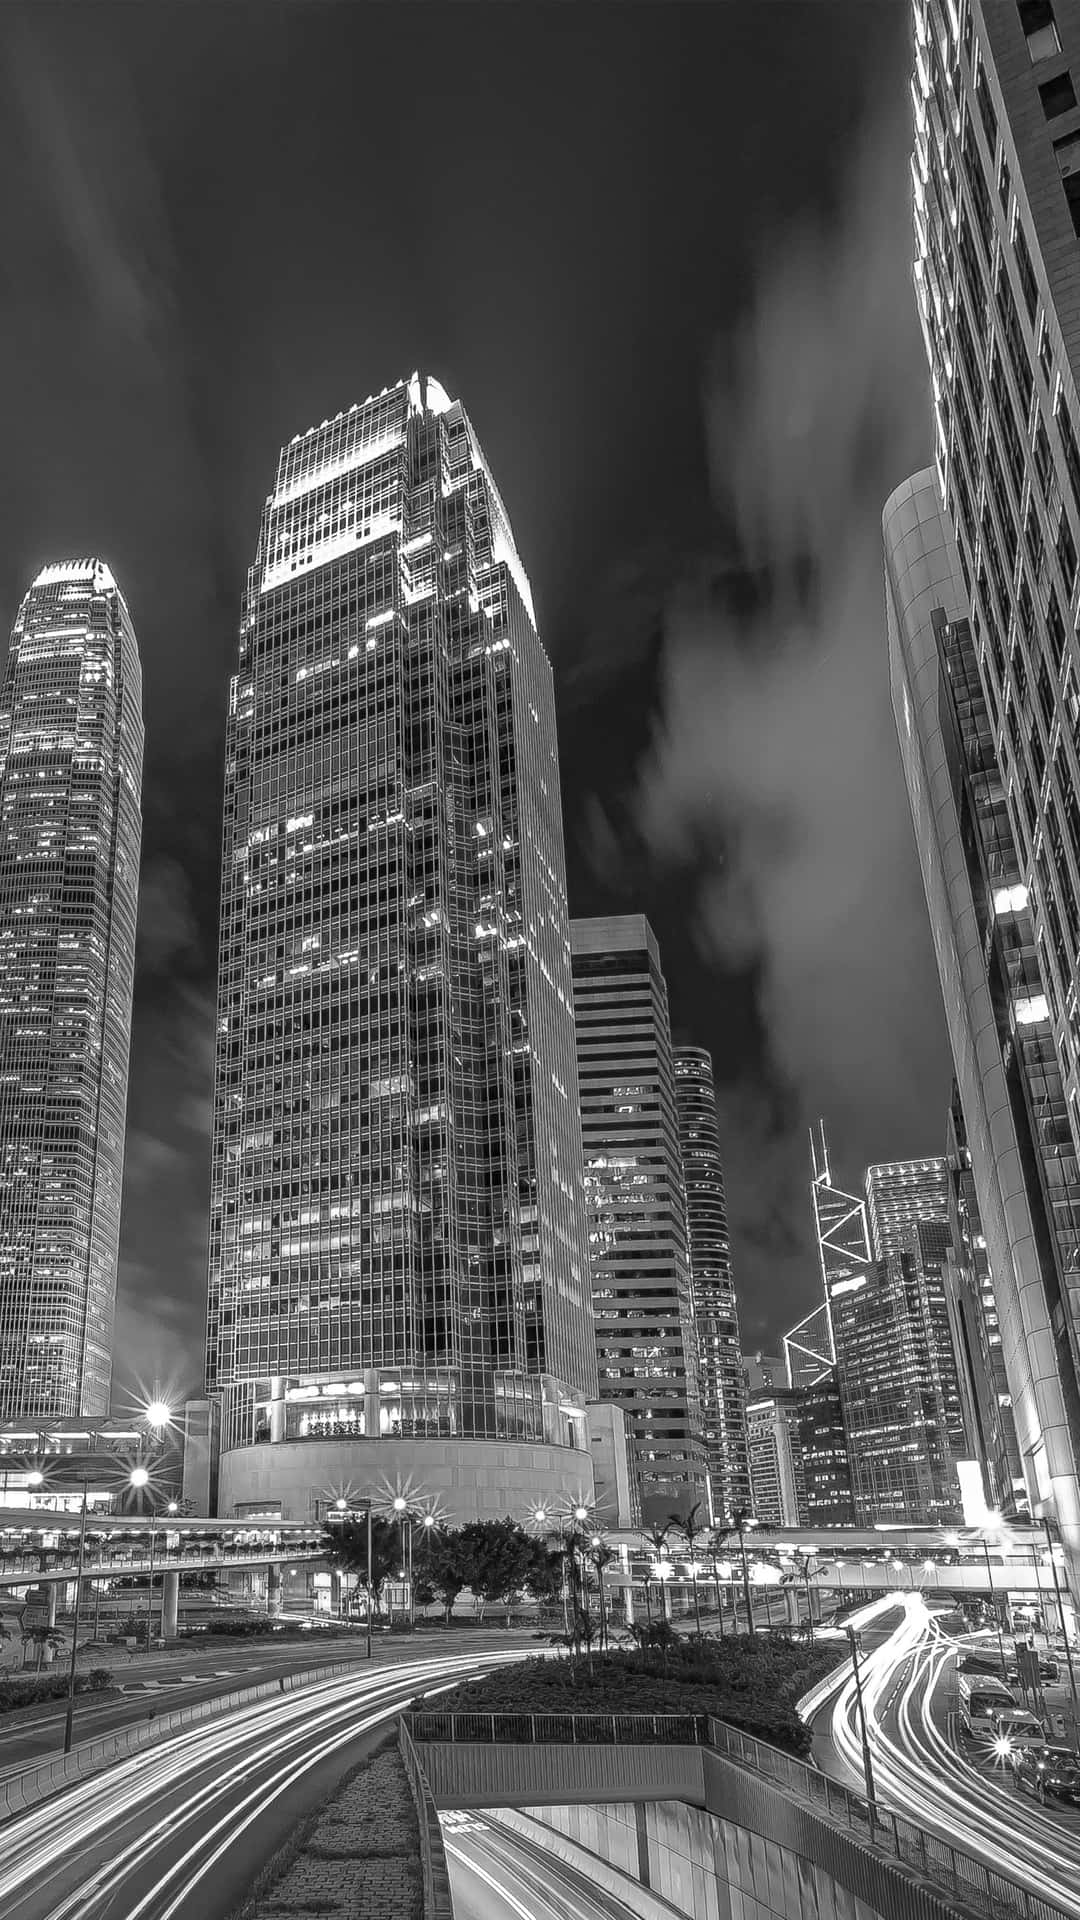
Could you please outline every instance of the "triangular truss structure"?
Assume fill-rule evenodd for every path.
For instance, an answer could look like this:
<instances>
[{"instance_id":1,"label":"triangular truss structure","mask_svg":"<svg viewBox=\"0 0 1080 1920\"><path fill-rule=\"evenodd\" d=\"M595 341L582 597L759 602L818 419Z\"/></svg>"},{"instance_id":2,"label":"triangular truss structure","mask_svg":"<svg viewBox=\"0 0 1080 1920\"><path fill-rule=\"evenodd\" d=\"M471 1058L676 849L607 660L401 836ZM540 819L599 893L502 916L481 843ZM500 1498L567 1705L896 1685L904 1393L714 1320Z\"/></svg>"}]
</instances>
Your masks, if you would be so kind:
<instances>
[{"instance_id":1,"label":"triangular truss structure","mask_svg":"<svg viewBox=\"0 0 1080 1920\"><path fill-rule=\"evenodd\" d=\"M784 1337L784 1355L790 1386L816 1385L835 1364L836 1355L830 1302L836 1285L864 1273L872 1260L864 1201L836 1187L832 1182L824 1120L810 1134L812 1174L811 1197L822 1282L822 1303Z\"/></svg>"}]
</instances>

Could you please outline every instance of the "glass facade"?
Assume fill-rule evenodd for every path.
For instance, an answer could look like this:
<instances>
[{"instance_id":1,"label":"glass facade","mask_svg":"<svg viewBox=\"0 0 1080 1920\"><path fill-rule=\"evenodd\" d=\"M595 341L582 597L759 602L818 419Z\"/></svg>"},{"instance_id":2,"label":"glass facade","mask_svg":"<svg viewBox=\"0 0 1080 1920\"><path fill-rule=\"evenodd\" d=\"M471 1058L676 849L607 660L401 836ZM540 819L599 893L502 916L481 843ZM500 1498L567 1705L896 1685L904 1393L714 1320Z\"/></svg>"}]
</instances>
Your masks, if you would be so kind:
<instances>
[{"instance_id":1,"label":"glass facade","mask_svg":"<svg viewBox=\"0 0 1080 1920\"><path fill-rule=\"evenodd\" d=\"M948 1212L945 1164L941 1157L895 1163L879 1163L868 1168L864 1179L871 1241L876 1258L886 1258L889 1254L906 1250L913 1230L919 1223L947 1221Z\"/></svg>"},{"instance_id":2,"label":"glass facade","mask_svg":"<svg viewBox=\"0 0 1080 1920\"><path fill-rule=\"evenodd\" d=\"M640 1480L646 1522L699 1503L708 1512L708 1469L703 1442L686 1214L667 993L655 937L643 915L571 922L579 1081L600 1395L622 1406Z\"/></svg>"},{"instance_id":3,"label":"glass facade","mask_svg":"<svg viewBox=\"0 0 1080 1920\"><path fill-rule=\"evenodd\" d=\"M960 561L934 471L926 471L899 487L885 508L886 603L894 713L923 877L962 1112L964 1139L989 1267L1000 1348L1028 1502L1033 1510L1056 1514L1075 1567L1080 1561L1080 1409L1068 1308L1068 1277L1076 1248L1077 1163L1047 1010L1031 899L1012 825L993 711L986 695Z\"/></svg>"},{"instance_id":4,"label":"glass facade","mask_svg":"<svg viewBox=\"0 0 1080 1920\"><path fill-rule=\"evenodd\" d=\"M527 581L504 508L467 414L433 379L414 376L291 441L282 451L247 584L227 728L209 1270L207 1385L222 1400L222 1449L287 1439L505 1438L566 1443L595 1382L554 694Z\"/></svg>"},{"instance_id":5,"label":"glass facade","mask_svg":"<svg viewBox=\"0 0 1080 1920\"><path fill-rule=\"evenodd\" d=\"M750 1481L747 1451L746 1404L736 1296L732 1272L712 1059L706 1050L684 1046L674 1050L675 1097L686 1194L688 1240L698 1357L703 1437L707 1451L713 1509L717 1519L750 1509Z\"/></svg>"},{"instance_id":6,"label":"glass facade","mask_svg":"<svg viewBox=\"0 0 1080 1920\"><path fill-rule=\"evenodd\" d=\"M811 1132L811 1203L822 1284L822 1303L783 1338L788 1383L793 1387L813 1385L826 1378L835 1364L836 1355L830 1303L834 1284L864 1270L871 1258L865 1203L833 1184L824 1121L820 1121L816 1132Z\"/></svg>"},{"instance_id":7,"label":"glass facade","mask_svg":"<svg viewBox=\"0 0 1080 1920\"><path fill-rule=\"evenodd\" d=\"M143 733L140 661L129 612L108 566L93 559L46 566L22 601L12 633L0 704L0 1417L56 1418L105 1414L109 1406L126 1114L140 852Z\"/></svg>"},{"instance_id":8,"label":"glass facade","mask_svg":"<svg viewBox=\"0 0 1080 1920\"><path fill-rule=\"evenodd\" d=\"M1014 956L1031 989L1013 1002L1034 1076L1037 1163L1053 1136L1052 1238L1042 1265L1058 1296L1050 1310L1059 1386L1072 1432L1065 1450L1053 1435L1037 1461L1024 1468L1035 1499L1051 1501L1080 1558L1080 1501L1075 1477L1080 1359L1080 1220L1074 1174L1080 1131L1080 649L1076 633L1080 580L1080 290L1078 160L1080 156L1080 12L1073 4L1045 5L1036 16L1014 5L913 0L915 284L934 392L935 474L955 540L967 600L972 668L986 717L1027 931Z\"/></svg>"}]
</instances>

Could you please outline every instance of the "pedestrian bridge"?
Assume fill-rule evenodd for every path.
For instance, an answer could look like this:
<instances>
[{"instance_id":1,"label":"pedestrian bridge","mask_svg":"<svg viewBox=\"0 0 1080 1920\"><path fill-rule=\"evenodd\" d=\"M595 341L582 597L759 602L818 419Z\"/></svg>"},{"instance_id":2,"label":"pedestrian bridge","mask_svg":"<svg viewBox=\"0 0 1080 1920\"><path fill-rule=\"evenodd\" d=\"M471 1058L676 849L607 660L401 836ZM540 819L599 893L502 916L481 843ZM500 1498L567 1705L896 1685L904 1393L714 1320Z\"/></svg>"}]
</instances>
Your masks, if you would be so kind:
<instances>
[{"instance_id":1,"label":"pedestrian bridge","mask_svg":"<svg viewBox=\"0 0 1080 1920\"><path fill-rule=\"evenodd\" d=\"M181 1516L147 1517L89 1513L86 1524L82 1575L89 1581L170 1573L223 1572L259 1567L276 1569L325 1559L325 1539L321 1525L274 1520L255 1524ZM0 1589L70 1581L78 1570L80 1515L67 1513L5 1510L0 1528Z\"/></svg>"},{"instance_id":2,"label":"pedestrian bridge","mask_svg":"<svg viewBox=\"0 0 1080 1920\"><path fill-rule=\"evenodd\" d=\"M678 1908L694 1920L734 1910L731 1894L717 1898L719 1887L741 1890L741 1904L790 1920L812 1913L857 1911L867 1920L946 1920L946 1916L1026 1914L1026 1889L899 1816L877 1809L815 1769L709 1716L512 1715L411 1713L403 1721L426 1785L439 1810L521 1808L671 1899L672 1852L682 1856ZM1040 1902L1040 1920L1066 1920L1061 1910Z\"/></svg>"}]
</instances>

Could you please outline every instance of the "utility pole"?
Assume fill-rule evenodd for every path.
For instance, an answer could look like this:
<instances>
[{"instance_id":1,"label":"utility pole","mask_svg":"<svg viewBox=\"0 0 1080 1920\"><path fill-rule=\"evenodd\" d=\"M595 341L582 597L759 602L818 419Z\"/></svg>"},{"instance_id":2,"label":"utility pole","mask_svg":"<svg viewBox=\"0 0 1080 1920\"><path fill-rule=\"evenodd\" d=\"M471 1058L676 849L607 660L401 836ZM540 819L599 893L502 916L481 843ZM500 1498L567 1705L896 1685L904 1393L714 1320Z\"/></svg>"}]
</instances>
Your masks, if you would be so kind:
<instances>
[{"instance_id":1,"label":"utility pole","mask_svg":"<svg viewBox=\"0 0 1080 1920\"><path fill-rule=\"evenodd\" d=\"M851 1653L864 1768L866 1796L873 1820L876 1811L876 1805L872 1765L860 1670L858 1657L859 1637L855 1629L849 1626L846 1630Z\"/></svg>"},{"instance_id":2,"label":"utility pole","mask_svg":"<svg viewBox=\"0 0 1080 1920\"><path fill-rule=\"evenodd\" d=\"M84 1477L81 1483L82 1500L73 1614L71 1647L68 1679L63 1753L67 1755L71 1750L72 1742L78 1643L88 1504L88 1480Z\"/></svg>"}]
</instances>

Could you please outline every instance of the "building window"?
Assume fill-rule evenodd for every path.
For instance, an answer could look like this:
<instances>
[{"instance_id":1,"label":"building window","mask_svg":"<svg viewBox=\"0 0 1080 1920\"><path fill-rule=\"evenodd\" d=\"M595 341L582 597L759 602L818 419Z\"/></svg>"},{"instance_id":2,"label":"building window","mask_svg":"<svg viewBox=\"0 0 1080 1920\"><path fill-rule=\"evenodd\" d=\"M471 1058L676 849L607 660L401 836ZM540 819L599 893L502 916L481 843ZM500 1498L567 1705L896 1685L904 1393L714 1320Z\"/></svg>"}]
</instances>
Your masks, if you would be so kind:
<instances>
[{"instance_id":1,"label":"building window","mask_svg":"<svg viewBox=\"0 0 1080 1920\"><path fill-rule=\"evenodd\" d=\"M992 159L996 151L997 135L997 122L984 67L981 61L976 81L976 93L985 135Z\"/></svg>"},{"instance_id":2,"label":"building window","mask_svg":"<svg viewBox=\"0 0 1080 1920\"><path fill-rule=\"evenodd\" d=\"M1030 322L1034 325L1038 302L1038 290L1031 257L1021 223L1017 218L1013 241L1021 291Z\"/></svg>"},{"instance_id":3,"label":"building window","mask_svg":"<svg viewBox=\"0 0 1080 1920\"><path fill-rule=\"evenodd\" d=\"M1025 34L1030 58L1035 63L1052 57L1061 51L1061 45L1050 0L1019 0L1018 9L1022 28Z\"/></svg>"},{"instance_id":4,"label":"building window","mask_svg":"<svg viewBox=\"0 0 1080 1920\"><path fill-rule=\"evenodd\" d=\"M1074 87L1069 72L1065 71L1040 85L1038 90L1043 106L1045 116L1048 121L1060 116L1076 106L1077 100Z\"/></svg>"},{"instance_id":5,"label":"building window","mask_svg":"<svg viewBox=\"0 0 1080 1920\"><path fill-rule=\"evenodd\" d=\"M1061 137L1053 142L1053 147L1061 175L1066 178L1080 167L1080 130Z\"/></svg>"},{"instance_id":6,"label":"building window","mask_svg":"<svg viewBox=\"0 0 1080 1920\"><path fill-rule=\"evenodd\" d=\"M1075 234L1080 238L1080 172L1076 172L1064 179L1063 184L1065 196Z\"/></svg>"}]
</instances>

